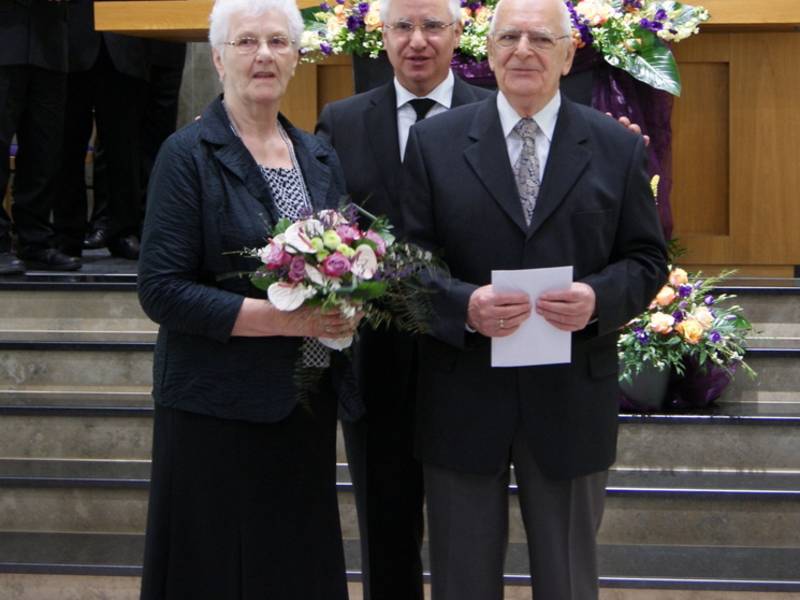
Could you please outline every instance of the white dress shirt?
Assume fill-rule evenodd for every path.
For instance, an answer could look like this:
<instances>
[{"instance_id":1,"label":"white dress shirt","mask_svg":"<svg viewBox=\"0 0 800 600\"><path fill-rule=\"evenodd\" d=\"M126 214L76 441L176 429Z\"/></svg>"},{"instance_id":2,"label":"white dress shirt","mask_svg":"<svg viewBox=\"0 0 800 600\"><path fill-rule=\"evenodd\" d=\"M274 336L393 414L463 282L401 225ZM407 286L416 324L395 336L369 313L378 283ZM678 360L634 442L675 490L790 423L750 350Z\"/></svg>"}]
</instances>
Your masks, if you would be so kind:
<instances>
[{"instance_id":1,"label":"white dress shirt","mask_svg":"<svg viewBox=\"0 0 800 600\"><path fill-rule=\"evenodd\" d=\"M417 98L430 98L436 102L427 113L426 118L446 111L451 107L454 84L454 74L449 70L447 77L426 96L418 97L402 86L395 76L394 80L397 102L397 119L400 159L403 159L408 138L410 128L417 120L416 112L408 102Z\"/></svg>"},{"instance_id":2,"label":"white dress shirt","mask_svg":"<svg viewBox=\"0 0 800 600\"><path fill-rule=\"evenodd\" d=\"M539 180L542 181L561 103L560 91L557 91L553 98L538 112L532 117L539 127L539 131L535 134L536 150L540 167ZM514 130L515 126L522 117L516 112L502 92L498 92L497 99L497 106L502 129L506 142L510 163L513 168L522 150L523 140Z\"/></svg>"}]
</instances>

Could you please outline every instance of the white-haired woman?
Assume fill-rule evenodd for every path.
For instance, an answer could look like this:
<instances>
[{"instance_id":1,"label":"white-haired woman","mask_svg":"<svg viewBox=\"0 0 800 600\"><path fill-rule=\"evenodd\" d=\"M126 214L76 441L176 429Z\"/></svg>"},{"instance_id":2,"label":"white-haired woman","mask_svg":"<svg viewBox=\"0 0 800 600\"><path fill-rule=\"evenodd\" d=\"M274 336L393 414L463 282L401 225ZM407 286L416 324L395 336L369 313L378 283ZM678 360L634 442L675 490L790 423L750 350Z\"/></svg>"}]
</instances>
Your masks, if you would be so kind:
<instances>
[{"instance_id":1,"label":"white-haired woman","mask_svg":"<svg viewBox=\"0 0 800 600\"><path fill-rule=\"evenodd\" d=\"M139 268L139 295L146 313L161 325L155 351L153 393L155 404L152 478L141 598L147 600L338 600L347 598L344 563L335 487L336 401L332 375L326 375L308 406L298 406L293 374L298 356L322 366L330 359L312 339L351 334L357 321L306 307L290 313L279 312L244 278L225 278L225 274L254 269L253 259L229 252L263 245L270 225L281 217L296 218L312 210L335 207L345 188L337 157L329 145L293 127L279 112L279 104L296 66L302 21L294 0L216 0L209 22L214 63L223 84L223 95L212 102L199 119L170 137L161 149L153 172Z\"/></svg>"}]
</instances>

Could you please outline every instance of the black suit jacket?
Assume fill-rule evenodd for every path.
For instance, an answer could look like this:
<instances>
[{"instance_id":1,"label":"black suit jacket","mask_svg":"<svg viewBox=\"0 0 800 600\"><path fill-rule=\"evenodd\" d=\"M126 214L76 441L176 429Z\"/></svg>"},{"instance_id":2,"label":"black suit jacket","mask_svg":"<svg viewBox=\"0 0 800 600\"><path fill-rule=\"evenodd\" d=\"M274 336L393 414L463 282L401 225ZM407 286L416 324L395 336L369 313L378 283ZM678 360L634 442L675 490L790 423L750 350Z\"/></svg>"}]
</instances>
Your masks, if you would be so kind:
<instances>
[{"instance_id":1,"label":"black suit jacket","mask_svg":"<svg viewBox=\"0 0 800 600\"><path fill-rule=\"evenodd\" d=\"M438 278L432 334L421 341L416 449L422 460L457 470L492 473L507 463L512 437L521 426L542 472L553 478L568 478L608 468L615 458L618 396L616 342L618 329L646 307L666 277L665 248L647 176L643 140L596 110L563 99L532 223L525 224L494 97L487 100L419 123L411 131L406 156L408 194L404 201L409 238L442 251L453 279ZM520 368L490 368L490 339L465 332L467 306L472 290L491 282L491 270L548 267L573 265L575 280L589 284L597 294L596 323L573 335L571 364Z\"/></svg>"},{"instance_id":2,"label":"black suit jacket","mask_svg":"<svg viewBox=\"0 0 800 600\"><path fill-rule=\"evenodd\" d=\"M153 386L154 399L163 405L219 417L270 422L285 418L297 403L293 378L301 337L231 337L231 331L245 296L265 297L246 278L226 276L258 267L258 260L237 254L241 249L264 246L268 233L278 218L272 203L270 191L251 154L232 130L220 98L215 99L199 119L169 137L160 150L151 178L138 275L139 298L145 311L160 326L155 352ZM326 142L293 127L283 117L315 209L336 207L346 188L336 154Z\"/></svg>"},{"instance_id":3,"label":"black suit jacket","mask_svg":"<svg viewBox=\"0 0 800 600\"><path fill-rule=\"evenodd\" d=\"M67 2L49 2L43 1L21 2L17 0L0 0L0 66L29 65L60 72L67 72Z\"/></svg>"},{"instance_id":4,"label":"black suit jacket","mask_svg":"<svg viewBox=\"0 0 800 600\"><path fill-rule=\"evenodd\" d=\"M354 200L376 215L386 215L398 230L402 225L402 214L398 202L398 193L401 187L403 174L399 150L395 85L391 82L369 91L326 105L321 113L316 129L316 134L330 142L339 156L344 170L348 192ZM472 103L487 97L492 92L467 84L456 76L451 104L454 107Z\"/></svg>"},{"instance_id":5,"label":"black suit jacket","mask_svg":"<svg viewBox=\"0 0 800 600\"><path fill-rule=\"evenodd\" d=\"M403 231L401 200L403 172L399 151L395 84L391 81L375 89L326 105L321 114L316 130L318 135L332 144L341 160L350 197L375 215L386 215L401 236ZM356 349L356 371L370 419L375 422L384 417L391 423L399 418L406 419L410 411L408 390L413 386L414 370L414 341L410 336L393 331L375 331L363 327ZM467 84L456 76L451 103L452 107L465 105L487 97L492 92Z\"/></svg>"},{"instance_id":6,"label":"black suit jacket","mask_svg":"<svg viewBox=\"0 0 800 600\"><path fill-rule=\"evenodd\" d=\"M74 0L70 6L69 15L69 72L79 72L89 70L97 60L103 42L115 69L124 74L138 79L149 80L149 70L150 43L145 39L111 33L94 31L94 0Z\"/></svg>"}]
</instances>

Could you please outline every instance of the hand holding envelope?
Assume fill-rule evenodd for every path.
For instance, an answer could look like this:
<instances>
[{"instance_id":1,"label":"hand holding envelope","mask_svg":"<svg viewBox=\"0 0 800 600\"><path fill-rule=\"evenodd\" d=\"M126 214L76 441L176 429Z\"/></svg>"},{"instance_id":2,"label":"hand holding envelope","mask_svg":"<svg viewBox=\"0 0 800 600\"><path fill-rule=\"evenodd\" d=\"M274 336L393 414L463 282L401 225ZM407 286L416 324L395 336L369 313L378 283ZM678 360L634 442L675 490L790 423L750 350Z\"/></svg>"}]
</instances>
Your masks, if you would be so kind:
<instances>
[{"instance_id":1,"label":"hand holding envelope","mask_svg":"<svg viewBox=\"0 0 800 600\"><path fill-rule=\"evenodd\" d=\"M582 320L588 306L594 309L594 294L588 286L573 286L572 277L573 270L571 266L563 267L492 272L492 290L499 294L525 294L531 302L536 301L537 310L519 324L513 334L504 337L492 336L492 367L514 367L550 364L569 363L571 356L571 333ZM585 320L592 314L590 310Z\"/></svg>"}]
</instances>

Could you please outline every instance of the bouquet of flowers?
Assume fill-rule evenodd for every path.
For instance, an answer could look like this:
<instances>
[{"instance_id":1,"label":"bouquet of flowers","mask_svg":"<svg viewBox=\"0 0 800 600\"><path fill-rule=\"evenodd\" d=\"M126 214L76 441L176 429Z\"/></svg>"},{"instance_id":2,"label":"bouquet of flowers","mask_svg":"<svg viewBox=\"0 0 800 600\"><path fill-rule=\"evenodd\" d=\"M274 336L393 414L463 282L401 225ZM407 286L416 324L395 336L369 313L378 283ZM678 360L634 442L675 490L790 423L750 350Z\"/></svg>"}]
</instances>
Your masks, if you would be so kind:
<instances>
[{"instance_id":1,"label":"bouquet of flowers","mask_svg":"<svg viewBox=\"0 0 800 600\"><path fill-rule=\"evenodd\" d=\"M308 305L340 310L345 316L352 316L363 310L365 320L375 327L393 322L402 330L423 333L427 316L425 290L415 283L419 275L436 264L431 253L411 244L398 242L391 232L391 226L386 219L373 216L351 203L341 210L324 210L294 222L283 218L276 224L265 247L245 250L245 254L259 258L262 264L249 277L256 287L266 291L269 300L278 310L289 311ZM351 345L352 337L340 339L320 338L320 342L333 349L341 350ZM366 229L360 225L357 218L360 213L372 222Z\"/></svg>"},{"instance_id":2,"label":"bouquet of flowers","mask_svg":"<svg viewBox=\"0 0 800 600\"><path fill-rule=\"evenodd\" d=\"M383 48L382 35L382 22L380 16L380 4L378 0L367 1L345 0L332 0L332 4L325 0L320 6L320 10L312 13L312 19L306 21L306 29L301 40L301 53L303 62L315 62L328 55L347 53L376 58Z\"/></svg>"},{"instance_id":3,"label":"bouquet of flowers","mask_svg":"<svg viewBox=\"0 0 800 600\"><path fill-rule=\"evenodd\" d=\"M486 59L487 55L487 41L490 26L497 0L461 0L462 12L461 19L463 29L458 50L460 54L478 61Z\"/></svg>"},{"instance_id":4,"label":"bouquet of flowers","mask_svg":"<svg viewBox=\"0 0 800 600\"><path fill-rule=\"evenodd\" d=\"M698 32L699 25L710 17L704 8L682 4L674 0L566 0L573 21L573 35L579 48L588 45L593 46L609 64L625 71L635 78L655 88L680 96L681 88L677 65L668 43L676 43Z\"/></svg>"},{"instance_id":5,"label":"bouquet of flowers","mask_svg":"<svg viewBox=\"0 0 800 600\"><path fill-rule=\"evenodd\" d=\"M752 327L739 305L724 305L735 296L725 294L715 295L711 293L713 285L731 273L725 273L715 278L702 278L700 273L692 277L681 268L672 268L667 282L645 312L628 323L617 342L620 367L620 380L628 382L648 364L660 370L672 370L680 376L691 360L701 368L719 367L731 375L739 365L751 376L756 375L743 359L745 339Z\"/></svg>"}]
</instances>

